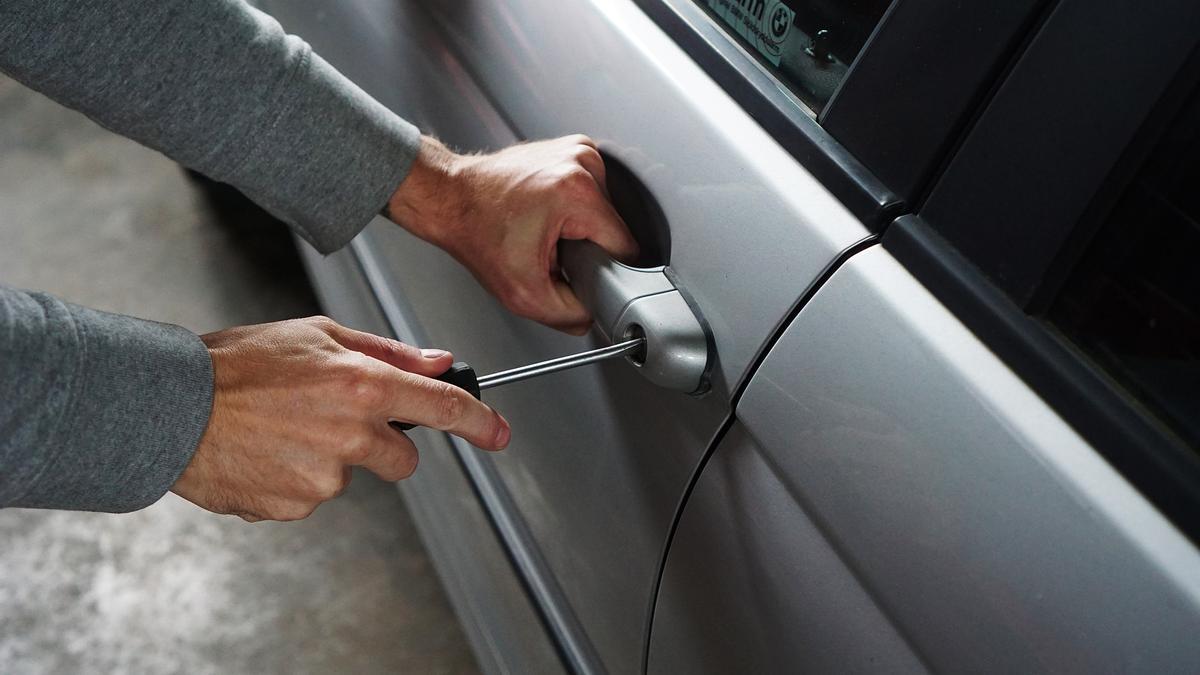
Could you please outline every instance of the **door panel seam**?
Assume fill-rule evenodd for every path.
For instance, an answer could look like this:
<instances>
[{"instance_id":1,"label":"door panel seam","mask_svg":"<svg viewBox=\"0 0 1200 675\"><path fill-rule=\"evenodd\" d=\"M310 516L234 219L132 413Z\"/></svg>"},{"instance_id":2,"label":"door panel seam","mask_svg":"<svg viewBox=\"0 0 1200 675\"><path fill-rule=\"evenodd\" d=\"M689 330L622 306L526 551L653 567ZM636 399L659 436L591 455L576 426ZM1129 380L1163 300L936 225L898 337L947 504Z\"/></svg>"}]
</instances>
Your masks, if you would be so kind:
<instances>
[{"instance_id":1,"label":"door panel seam","mask_svg":"<svg viewBox=\"0 0 1200 675\"><path fill-rule=\"evenodd\" d=\"M646 614L641 672L647 674L655 611L671 546L678 528L688 501L710 459L732 426L737 420L737 407L753 376L787 329L807 304L841 266L855 255L879 243L880 235L870 234L845 249L829 263L803 293L795 304L776 327L751 364L731 398L730 412L712 437L701 458L694 469L680 497L665 539Z\"/></svg>"}]
</instances>

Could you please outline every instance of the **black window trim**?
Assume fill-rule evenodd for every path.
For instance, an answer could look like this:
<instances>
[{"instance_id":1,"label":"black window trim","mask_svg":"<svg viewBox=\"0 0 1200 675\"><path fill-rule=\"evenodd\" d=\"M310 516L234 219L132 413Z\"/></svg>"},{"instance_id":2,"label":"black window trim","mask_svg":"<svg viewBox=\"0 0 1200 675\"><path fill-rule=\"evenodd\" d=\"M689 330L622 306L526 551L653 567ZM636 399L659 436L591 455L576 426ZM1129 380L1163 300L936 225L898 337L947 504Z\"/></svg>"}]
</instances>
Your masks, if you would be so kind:
<instances>
[{"instance_id":1,"label":"black window trim","mask_svg":"<svg viewBox=\"0 0 1200 675\"><path fill-rule=\"evenodd\" d=\"M700 7L697 0L633 0L776 140L873 232L881 232L895 217L907 211L954 146L965 125L1011 55L1023 41L1024 32L1048 0L1013 0L1006 5L1006 20L981 20L989 11L985 3L965 3L953 8L911 0L893 0L819 119ZM976 39L960 48L971 53L941 53L935 62L915 57L936 47L938 38L919 28L937 23L943 30L969 32ZM913 101L911 88L930 93L920 101ZM884 126L895 131L882 139L877 131ZM895 50L903 50L901 58L889 58Z\"/></svg>"},{"instance_id":2,"label":"black window trim","mask_svg":"<svg viewBox=\"0 0 1200 675\"><path fill-rule=\"evenodd\" d=\"M1006 0L1000 3L986 2L945 3L899 0L895 1L819 118L823 128L897 193L913 210L944 162L1011 63L1022 50L1056 0Z\"/></svg>"},{"instance_id":3,"label":"black window trim","mask_svg":"<svg viewBox=\"0 0 1200 675\"><path fill-rule=\"evenodd\" d=\"M1188 64L1200 33L1200 5L1191 0L1163 0L1143 6L1130 3L1095 3L1088 0L1061 0L978 116L917 213L980 268L992 283L1012 294L1019 306L1029 308L1037 289L1093 202L1102 182L1113 172L1141 129L1151 120Z\"/></svg>"}]
</instances>

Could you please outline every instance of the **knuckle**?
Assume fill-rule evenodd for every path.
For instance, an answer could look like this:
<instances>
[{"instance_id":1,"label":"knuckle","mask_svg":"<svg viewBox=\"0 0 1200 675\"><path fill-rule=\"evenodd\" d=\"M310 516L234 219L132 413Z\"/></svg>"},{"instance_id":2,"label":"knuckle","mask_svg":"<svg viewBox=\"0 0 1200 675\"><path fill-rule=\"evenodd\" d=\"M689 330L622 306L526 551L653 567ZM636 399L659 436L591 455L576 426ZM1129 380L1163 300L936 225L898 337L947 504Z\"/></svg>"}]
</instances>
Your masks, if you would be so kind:
<instances>
[{"instance_id":1,"label":"knuckle","mask_svg":"<svg viewBox=\"0 0 1200 675\"><path fill-rule=\"evenodd\" d=\"M582 144L575 147L574 158L579 162L603 160L598 150L591 146Z\"/></svg>"},{"instance_id":2,"label":"knuckle","mask_svg":"<svg viewBox=\"0 0 1200 675\"><path fill-rule=\"evenodd\" d=\"M364 462L368 457L370 453L370 442L365 437L355 434L347 437L343 440L340 453L343 460L350 465L358 465Z\"/></svg>"},{"instance_id":3,"label":"knuckle","mask_svg":"<svg viewBox=\"0 0 1200 675\"><path fill-rule=\"evenodd\" d=\"M402 342L385 338L379 338L386 352L390 353L395 356L408 359L417 359L421 358L420 349L415 346Z\"/></svg>"},{"instance_id":4,"label":"knuckle","mask_svg":"<svg viewBox=\"0 0 1200 675\"><path fill-rule=\"evenodd\" d=\"M463 391L451 385L440 383L435 392L436 401L434 414L436 426L442 430L452 427L459 422L463 415L465 407L462 398Z\"/></svg>"},{"instance_id":5,"label":"knuckle","mask_svg":"<svg viewBox=\"0 0 1200 675\"><path fill-rule=\"evenodd\" d=\"M355 399L361 404L367 406L374 406L382 400L383 389L379 382L371 378L363 378L358 381L355 387Z\"/></svg>"},{"instance_id":6,"label":"knuckle","mask_svg":"<svg viewBox=\"0 0 1200 675\"><path fill-rule=\"evenodd\" d=\"M311 496L318 501L327 501L335 498L341 493L345 486L344 480L339 471L336 475L328 474L324 474L314 479L311 483Z\"/></svg>"},{"instance_id":7,"label":"knuckle","mask_svg":"<svg viewBox=\"0 0 1200 675\"><path fill-rule=\"evenodd\" d=\"M559 185L561 189L576 193L589 191L595 188L595 183L590 173L584 168L577 164L573 164L570 168L564 171L559 178Z\"/></svg>"},{"instance_id":8,"label":"knuckle","mask_svg":"<svg viewBox=\"0 0 1200 675\"><path fill-rule=\"evenodd\" d=\"M342 375L342 394L356 409L377 407L382 401L385 393L382 382L368 372L364 368L355 366L347 369Z\"/></svg>"},{"instance_id":9,"label":"knuckle","mask_svg":"<svg viewBox=\"0 0 1200 675\"><path fill-rule=\"evenodd\" d=\"M324 315L317 315L304 320L310 325L325 332L330 332L340 327L334 320Z\"/></svg>"},{"instance_id":10,"label":"knuckle","mask_svg":"<svg viewBox=\"0 0 1200 675\"><path fill-rule=\"evenodd\" d=\"M334 355L327 363L328 373L339 383L346 386L359 382L364 378L364 367L357 353L346 351Z\"/></svg>"}]
</instances>

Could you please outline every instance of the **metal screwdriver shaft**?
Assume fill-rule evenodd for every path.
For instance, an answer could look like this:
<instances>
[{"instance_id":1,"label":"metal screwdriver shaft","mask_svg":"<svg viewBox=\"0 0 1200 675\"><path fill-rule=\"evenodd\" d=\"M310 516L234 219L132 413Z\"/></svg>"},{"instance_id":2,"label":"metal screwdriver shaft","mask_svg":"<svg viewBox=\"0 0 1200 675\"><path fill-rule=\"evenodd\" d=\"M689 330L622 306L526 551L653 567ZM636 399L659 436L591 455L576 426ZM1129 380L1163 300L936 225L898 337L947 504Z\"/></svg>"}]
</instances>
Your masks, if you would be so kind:
<instances>
[{"instance_id":1,"label":"metal screwdriver shaft","mask_svg":"<svg viewBox=\"0 0 1200 675\"><path fill-rule=\"evenodd\" d=\"M474 370L469 364L461 362L454 363L449 370L435 378L465 390L478 399L482 390L577 367L634 352L644 347L645 338L635 338L614 345L516 368L477 378ZM397 420L389 420L388 424L401 431L406 431L414 428L414 424Z\"/></svg>"},{"instance_id":2,"label":"metal screwdriver shaft","mask_svg":"<svg viewBox=\"0 0 1200 675\"><path fill-rule=\"evenodd\" d=\"M573 368L635 352L644 346L646 338L636 338L605 347L524 366L483 376L478 378L478 387L482 390Z\"/></svg>"}]
</instances>

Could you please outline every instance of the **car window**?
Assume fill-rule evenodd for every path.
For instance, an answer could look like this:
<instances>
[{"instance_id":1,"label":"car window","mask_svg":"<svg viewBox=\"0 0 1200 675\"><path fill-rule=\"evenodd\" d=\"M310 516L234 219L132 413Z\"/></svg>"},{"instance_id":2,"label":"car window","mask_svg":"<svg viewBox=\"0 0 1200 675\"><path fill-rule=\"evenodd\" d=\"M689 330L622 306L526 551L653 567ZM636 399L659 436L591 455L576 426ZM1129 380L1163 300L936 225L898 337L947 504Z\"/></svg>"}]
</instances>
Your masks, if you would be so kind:
<instances>
[{"instance_id":1,"label":"car window","mask_svg":"<svg viewBox=\"0 0 1200 675\"><path fill-rule=\"evenodd\" d=\"M889 0L726 0L694 0L715 17L720 25L816 113L820 114L890 4Z\"/></svg>"},{"instance_id":2,"label":"car window","mask_svg":"<svg viewBox=\"0 0 1200 675\"><path fill-rule=\"evenodd\" d=\"M1153 149L1103 223L1047 315L1050 322L1129 389L1195 447L1200 447L1200 206L1195 198L1200 191L1200 90L1196 91Z\"/></svg>"}]
</instances>

